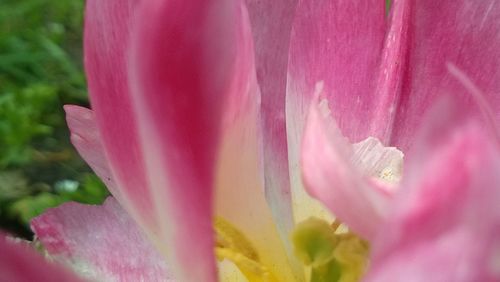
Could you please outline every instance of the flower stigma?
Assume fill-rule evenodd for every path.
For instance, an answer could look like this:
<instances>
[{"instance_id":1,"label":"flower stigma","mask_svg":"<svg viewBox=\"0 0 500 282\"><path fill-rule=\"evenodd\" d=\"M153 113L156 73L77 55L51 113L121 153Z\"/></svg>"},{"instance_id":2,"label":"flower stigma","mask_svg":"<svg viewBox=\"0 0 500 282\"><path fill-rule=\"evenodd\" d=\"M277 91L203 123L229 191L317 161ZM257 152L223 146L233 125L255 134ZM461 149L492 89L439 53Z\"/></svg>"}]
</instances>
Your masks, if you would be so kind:
<instances>
[{"instance_id":1,"label":"flower stigma","mask_svg":"<svg viewBox=\"0 0 500 282\"><path fill-rule=\"evenodd\" d=\"M292 240L294 248L295 254L305 266L309 273L309 282L344 282L359 281L368 266L369 243L347 229L345 225L336 220L331 224L324 220L313 217L303 221L297 225L292 235Z\"/></svg>"}]
</instances>

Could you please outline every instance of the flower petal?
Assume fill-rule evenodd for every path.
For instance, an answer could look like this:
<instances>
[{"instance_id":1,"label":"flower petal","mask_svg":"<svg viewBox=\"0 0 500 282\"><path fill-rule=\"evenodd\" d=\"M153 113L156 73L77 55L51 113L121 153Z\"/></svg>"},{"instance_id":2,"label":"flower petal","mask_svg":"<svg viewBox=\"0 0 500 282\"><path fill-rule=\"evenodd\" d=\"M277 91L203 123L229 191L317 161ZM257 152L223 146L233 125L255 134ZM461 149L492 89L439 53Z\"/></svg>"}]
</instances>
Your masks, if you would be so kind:
<instances>
[{"instance_id":1,"label":"flower petal","mask_svg":"<svg viewBox=\"0 0 500 282\"><path fill-rule=\"evenodd\" d=\"M381 55L377 77L376 88L374 88L372 106L369 108L372 116L368 119L364 120L365 123L370 124L370 130L366 133L378 137L385 144L389 143L394 125L396 112L400 97L401 87L405 78L407 56L409 52L408 43L411 38L408 33L411 8L411 1L397 1L391 1L391 10L389 20L389 25L386 31L384 46Z\"/></svg>"},{"instance_id":2,"label":"flower petal","mask_svg":"<svg viewBox=\"0 0 500 282\"><path fill-rule=\"evenodd\" d=\"M110 188L111 192L119 190L123 197L115 193L123 206L143 225L155 233L158 225L151 194L147 185L142 154L138 141L136 122L132 109L129 86L127 80L127 70L126 53L128 48L131 20L140 0L129 0L125 1L115 0L86 0L84 46L84 57L90 98L95 120L108 163L117 189Z\"/></svg>"},{"instance_id":3,"label":"flower petal","mask_svg":"<svg viewBox=\"0 0 500 282\"><path fill-rule=\"evenodd\" d=\"M159 253L148 240L139 227L120 206L116 200L110 197L102 206L91 206L71 202L49 210L42 215L32 220L31 226L37 236L51 256L61 263L67 263L86 278L101 281L173 281L169 275L164 261Z\"/></svg>"},{"instance_id":4,"label":"flower petal","mask_svg":"<svg viewBox=\"0 0 500 282\"><path fill-rule=\"evenodd\" d=\"M10 242L8 237L0 233L0 280L3 281L28 282L33 281L66 281L71 282L84 281L78 278L77 276L61 266L52 264L48 262L42 257L26 246Z\"/></svg>"},{"instance_id":5,"label":"flower petal","mask_svg":"<svg viewBox=\"0 0 500 282\"><path fill-rule=\"evenodd\" d=\"M500 268L498 262L500 255L500 212L497 205L500 200L500 150L490 135L481 130L478 122L462 118L447 105L434 113L433 119L427 121L428 126L415 145L416 157L411 160L399 197L389 218L381 228L391 232L382 232L373 245L372 266L365 281L401 281L401 279L414 281L497 281L500 277Z\"/></svg>"},{"instance_id":6,"label":"flower petal","mask_svg":"<svg viewBox=\"0 0 500 282\"><path fill-rule=\"evenodd\" d=\"M406 150L410 148L415 138L416 129L421 125L424 114L443 94L452 93L470 105L463 109L474 115L478 115L479 111L471 102L472 98L449 72L446 64L451 63L468 75L470 79L485 95L486 100L496 114L495 118L498 122L500 110L500 78L500 20L500 2L493 0L489 0L472 3L467 0L456 0L441 1L425 0L421 1L399 0L395 2L406 2L412 8L405 21L408 36L407 48L409 52L404 66L405 74L402 81L399 105L395 113L394 128L391 143Z\"/></svg>"},{"instance_id":7,"label":"flower petal","mask_svg":"<svg viewBox=\"0 0 500 282\"><path fill-rule=\"evenodd\" d=\"M328 108L327 101L323 99L320 103L313 101L305 129L301 159L303 177L306 189L314 197L319 200L330 209L336 217L348 225L350 229L367 239L372 239L378 231L378 226L385 219L387 209L392 193L386 189L380 189L379 185L368 180L372 172L370 163L384 163L389 167L393 162L385 158L385 150L378 148L369 152L362 150L356 146L352 147L341 133L331 116ZM363 178L363 173L367 173Z\"/></svg>"},{"instance_id":8,"label":"flower petal","mask_svg":"<svg viewBox=\"0 0 500 282\"><path fill-rule=\"evenodd\" d=\"M168 247L161 250L168 258L177 278L182 281L216 281L212 214L217 155L224 127L231 123L231 119L245 114L250 108L252 97L248 97L249 72L254 69L245 64L239 65L239 56L245 56L248 49L246 38L241 38L242 29L247 25L240 2L227 0L198 2L177 0L171 1L152 0L144 2L139 11L133 33L130 74L130 79L133 86L134 107L140 129L141 145L145 158L150 188L155 195L155 205L162 218L160 222L161 239Z\"/></svg>"},{"instance_id":9,"label":"flower petal","mask_svg":"<svg viewBox=\"0 0 500 282\"><path fill-rule=\"evenodd\" d=\"M303 110L295 114L297 119L304 121L305 115L308 109L308 103L315 91L316 83L323 81L324 92L330 104L333 116L343 133L352 141L358 141L369 136L379 137L369 132L369 121L370 111L377 98L373 90L376 82L379 59L383 45L385 26L385 8L384 1L373 0L365 1L356 0L352 1L301 1L297 9L297 13L294 23L290 49L289 76L287 110Z\"/></svg>"},{"instance_id":10,"label":"flower petal","mask_svg":"<svg viewBox=\"0 0 500 282\"><path fill-rule=\"evenodd\" d=\"M251 242L259 256L259 261L269 269L279 281L297 281L293 276L301 277L301 269L292 268L285 247L284 242L280 235L264 193L261 169L261 149L259 145L258 120L258 107L257 102L253 111L245 116L235 120L233 125L225 130L218 157L216 201L216 213L236 226Z\"/></svg>"},{"instance_id":11,"label":"flower petal","mask_svg":"<svg viewBox=\"0 0 500 282\"><path fill-rule=\"evenodd\" d=\"M286 222L287 218L291 219L293 213L285 214L281 218L273 220L273 215L264 193L262 174L262 165L263 160L261 150L260 97L259 89L255 75L254 54L251 32L247 13L243 7L242 15L244 24L239 34L244 52L238 58L237 64L241 68L246 68L247 77L243 77L246 82L242 84L243 88L237 92L242 93L247 93L247 99L244 105L235 102L234 107L244 107L239 115L230 117L230 123L225 124L218 154L216 184L215 207L217 215L222 217L237 226L250 240L259 256L259 261L264 265L281 281L291 281L296 280L293 276L299 277L303 276L302 269L292 268L289 262L292 253L287 253L285 247L288 241L289 233L280 230L276 223L282 220ZM289 208L290 203L282 203ZM278 231L284 232L280 235Z\"/></svg>"},{"instance_id":12,"label":"flower petal","mask_svg":"<svg viewBox=\"0 0 500 282\"><path fill-rule=\"evenodd\" d=\"M262 96L261 104L263 156L266 198L270 205L281 236L292 256L289 235L293 227L293 215L291 201L290 182L288 160L287 140L285 118L285 103L288 56L291 28L298 0L247 0L255 47L257 76Z\"/></svg>"},{"instance_id":13,"label":"flower petal","mask_svg":"<svg viewBox=\"0 0 500 282\"><path fill-rule=\"evenodd\" d=\"M116 185L106 157L105 151L102 145L100 135L95 120L93 111L84 107L69 105L65 105L66 118L68 126L71 132L71 140L78 152L87 163L105 184L112 194L119 197L120 191Z\"/></svg>"},{"instance_id":14,"label":"flower petal","mask_svg":"<svg viewBox=\"0 0 500 282\"><path fill-rule=\"evenodd\" d=\"M300 184L299 159L300 143L309 105L318 85L321 85L332 109L332 116L337 122L343 134L353 142L357 142L369 136L379 137L370 132L370 108L377 103L373 91L376 81L380 54L383 46L385 22L385 1L371 0L338 1L320 0L306 0L299 3L293 26L289 58L286 111L289 157L291 173L294 208L296 219L301 220L310 215L309 211L301 211L301 206L310 206L305 203L307 196Z\"/></svg>"}]
</instances>

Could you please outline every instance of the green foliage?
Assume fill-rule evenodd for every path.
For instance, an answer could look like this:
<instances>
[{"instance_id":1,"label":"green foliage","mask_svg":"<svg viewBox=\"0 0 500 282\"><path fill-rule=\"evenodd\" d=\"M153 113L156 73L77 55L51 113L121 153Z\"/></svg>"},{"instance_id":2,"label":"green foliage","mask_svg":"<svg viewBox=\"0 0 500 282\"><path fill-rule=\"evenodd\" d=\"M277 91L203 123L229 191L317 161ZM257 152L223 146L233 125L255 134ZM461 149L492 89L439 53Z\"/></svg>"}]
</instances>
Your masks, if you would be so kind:
<instances>
[{"instance_id":1,"label":"green foliage","mask_svg":"<svg viewBox=\"0 0 500 282\"><path fill-rule=\"evenodd\" d=\"M390 10L391 6L391 0L385 0L386 14L387 15L389 15Z\"/></svg>"},{"instance_id":2,"label":"green foliage","mask_svg":"<svg viewBox=\"0 0 500 282\"><path fill-rule=\"evenodd\" d=\"M12 216L16 216L23 222L29 222L34 217L44 212L48 208L54 207L68 201L75 201L84 202L90 204L100 204L103 198L107 196L106 190L102 188L102 184L96 176L88 174L84 178L83 182L81 183L75 181L65 180L71 184L73 188L68 189L58 188L62 186L56 184L56 193L50 192L42 192L16 199L17 200L11 202L8 210Z\"/></svg>"},{"instance_id":3,"label":"green foliage","mask_svg":"<svg viewBox=\"0 0 500 282\"><path fill-rule=\"evenodd\" d=\"M0 227L28 236L27 225L30 219L46 209L70 200L74 200L87 203L100 203L107 194L103 184L90 171L71 146L62 108L64 104L88 105L84 75L82 70L81 49L83 8L84 2L80 0L1 0L0 5Z\"/></svg>"},{"instance_id":4,"label":"green foliage","mask_svg":"<svg viewBox=\"0 0 500 282\"><path fill-rule=\"evenodd\" d=\"M29 146L32 140L38 136L42 137L49 136L54 133L54 127L60 113L54 112L50 113L56 105L56 91L55 87L45 84L34 84L21 88L14 92L4 92L0 98L0 167L12 165L23 165L29 163L32 159L34 155L33 148Z\"/></svg>"}]
</instances>

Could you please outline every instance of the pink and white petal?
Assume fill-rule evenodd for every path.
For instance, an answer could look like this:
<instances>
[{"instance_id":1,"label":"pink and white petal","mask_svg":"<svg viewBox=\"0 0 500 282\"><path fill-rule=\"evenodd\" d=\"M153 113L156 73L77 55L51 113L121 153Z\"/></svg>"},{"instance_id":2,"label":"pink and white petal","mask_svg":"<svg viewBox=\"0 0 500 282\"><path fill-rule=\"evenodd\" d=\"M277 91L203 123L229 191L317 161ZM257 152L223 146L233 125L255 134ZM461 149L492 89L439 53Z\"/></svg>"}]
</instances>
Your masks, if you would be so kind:
<instances>
[{"instance_id":1,"label":"pink and white petal","mask_svg":"<svg viewBox=\"0 0 500 282\"><path fill-rule=\"evenodd\" d=\"M375 132L370 132L371 107L377 103L373 90L376 82L379 60L384 41L385 21L385 1L371 0L338 1L320 0L305 0L298 4L292 31L289 55L286 107L286 117L290 172L292 185L293 206L296 219L301 220L311 214L306 210L302 211L307 197L301 184L299 160L300 144L310 103L317 88L322 88L330 104L333 117L337 122L343 134L353 142L357 142L369 136L379 137Z\"/></svg>"},{"instance_id":2,"label":"pink and white petal","mask_svg":"<svg viewBox=\"0 0 500 282\"><path fill-rule=\"evenodd\" d=\"M272 214L271 209L266 200L263 185L261 166L258 118L258 105L255 104L254 111L234 121L233 125L225 130L218 157L217 176L216 180L215 213L235 225L252 243L259 256L260 262L269 267L279 281L297 281L295 277L302 277L300 268L292 268L284 243L281 238Z\"/></svg>"},{"instance_id":3,"label":"pink and white petal","mask_svg":"<svg viewBox=\"0 0 500 282\"><path fill-rule=\"evenodd\" d=\"M239 33L243 53L238 58L236 64L241 68L248 68L242 72L247 76L242 75L242 81L236 83L238 93L246 93L248 101L235 101L233 107L239 109L240 115L230 115L230 122L225 122L222 139L218 151L215 199L215 213L232 223L249 238L259 255L260 261L269 268L280 281L295 281L294 275L299 278L303 276L302 271L291 267L285 246L289 236L280 238L279 227L273 219L273 214L264 192L262 173L262 164L260 110L260 94L255 75L254 56L251 31L246 10L242 6L242 15L244 24ZM281 219L286 222L286 216L292 217L291 212ZM235 94L234 98L239 98Z\"/></svg>"},{"instance_id":4,"label":"pink and white petal","mask_svg":"<svg viewBox=\"0 0 500 282\"><path fill-rule=\"evenodd\" d=\"M452 63L465 73L470 79L485 95L486 101L492 107L497 123L500 116L500 80L500 25L500 2L493 0L489 0L472 3L467 0L454 0L440 1L426 0L422 1L399 0L395 2L407 2L411 6L409 15L406 20L408 35L407 47L408 53L404 68L405 72L402 82L399 105L395 114L394 127L391 143L406 150L412 146L416 130L422 123L422 116L442 95L452 93L470 106L465 109L473 115L479 116L479 111L473 102L473 98L460 84L447 69L447 63Z\"/></svg>"},{"instance_id":5,"label":"pink and white petal","mask_svg":"<svg viewBox=\"0 0 500 282\"><path fill-rule=\"evenodd\" d=\"M456 111L461 109L450 109L450 104L443 104L428 121L428 126L424 131L415 146L416 153L409 166L399 197L395 203L394 210L382 228L391 232L382 232L373 244L373 257L366 281L441 281L497 281L500 277L500 269L498 263L500 252L500 213L498 209L500 198L500 151L497 143L492 141L492 136L481 130L481 126L475 121L466 120Z\"/></svg>"},{"instance_id":6,"label":"pink and white petal","mask_svg":"<svg viewBox=\"0 0 500 282\"><path fill-rule=\"evenodd\" d=\"M353 148L339 130L328 109L328 102L324 99L320 102L313 102L305 129L301 158L302 170L305 186L310 195L323 203L338 219L346 224L356 233L367 239L373 239L379 230L379 226L386 216L386 210L392 195L387 189L381 189L380 184L369 181L369 175L363 176L363 167L357 168L355 164L366 162L371 158L383 157L379 149L371 153L365 153L355 156Z\"/></svg>"},{"instance_id":7,"label":"pink and white petal","mask_svg":"<svg viewBox=\"0 0 500 282\"><path fill-rule=\"evenodd\" d=\"M247 64L239 65L238 56L245 56L248 49L240 31L246 25L240 1L220 0L198 2L177 0L171 1L152 0L142 3L137 15L133 35L129 74L133 87L134 106L139 128L141 147L145 157L149 186L155 195L155 204L162 217L160 224L162 240L167 247L161 249L175 272L176 278L182 281L216 281L212 221L217 155L225 127L231 124L231 117L235 118L249 111L252 99L245 90L248 86L249 68Z\"/></svg>"},{"instance_id":8,"label":"pink and white petal","mask_svg":"<svg viewBox=\"0 0 500 282\"><path fill-rule=\"evenodd\" d=\"M129 45L129 36L133 18L141 0L129 0L125 1L117 0L86 0L84 39L84 58L90 98L95 121L110 169L112 173L116 188L122 196L116 195L126 209L147 228L156 233L158 224L154 209L153 198L149 190L146 180L143 156L139 144L136 119L133 113L129 87L127 79L127 66L126 55Z\"/></svg>"},{"instance_id":9,"label":"pink and white petal","mask_svg":"<svg viewBox=\"0 0 500 282\"><path fill-rule=\"evenodd\" d=\"M256 66L256 72L261 94L261 109L264 177L266 198L270 205L282 239L286 243L291 257L294 257L289 239L289 235L293 227L293 214L291 202L290 181L289 173L285 111L286 83L290 36L297 0L246 0L248 8L255 46Z\"/></svg>"},{"instance_id":10,"label":"pink and white petal","mask_svg":"<svg viewBox=\"0 0 500 282\"><path fill-rule=\"evenodd\" d=\"M76 272L89 279L101 281L174 281L170 276L164 259L148 240L137 224L126 213L114 198L109 197L102 206L92 206L71 202L50 210L32 220L31 226L37 237L42 243L52 258L59 262L67 264L73 268Z\"/></svg>"},{"instance_id":11,"label":"pink and white petal","mask_svg":"<svg viewBox=\"0 0 500 282\"><path fill-rule=\"evenodd\" d=\"M3 234L0 234L0 281L5 282L20 282L43 281L63 281L74 282L83 281L83 279L78 278L78 276L62 266L51 263L47 261L33 250L29 248L29 246L13 242Z\"/></svg>"},{"instance_id":12,"label":"pink and white petal","mask_svg":"<svg viewBox=\"0 0 500 282\"><path fill-rule=\"evenodd\" d=\"M112 194L116 197L120 197L120 191L116 185L106 157L105 151L102 145L100 135L95 120L93 111L83 107L71 105L65 105L64 107L66 114L66 120L71 133L71 141L80 155L105 184Z\"/></svg>"}]
</instances>

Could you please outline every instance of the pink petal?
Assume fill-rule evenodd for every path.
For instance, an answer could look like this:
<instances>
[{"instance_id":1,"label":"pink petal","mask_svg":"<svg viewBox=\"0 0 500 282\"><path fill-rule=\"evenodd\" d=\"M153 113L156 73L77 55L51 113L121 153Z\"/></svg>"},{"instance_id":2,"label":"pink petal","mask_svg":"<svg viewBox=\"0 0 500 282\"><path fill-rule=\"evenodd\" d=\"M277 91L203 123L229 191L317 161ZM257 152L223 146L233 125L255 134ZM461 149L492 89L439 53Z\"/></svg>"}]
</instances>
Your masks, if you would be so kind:
<instances>
[{"instance_id":1,"label":"pink petal","mask_svg":"<svg viewBox=\"0 0 500 282\"><path fill-rule=\"evenodd\" d=\"M157 250L153 247L139 227L111 196L102 206L91 206L71 202L50 210L32 221L31 226L37 236L52 257L61 262L69 264L78 272L90 279L102 281L173 281L168 273L165 262Z\"/></svg>"},{"instance_id":2,"label":"pink petal","mask_svg":"<svg viewBox=\"0 0 500 282\"><path fill-rule=\"evenodd\" d=\"M411 1L401 0L391 1L391 12L385 38L384 47L382 51L377 75L376 86L370 94L373 95L370 108L371 116L367 119L363 119L363 122L370 125L370 130L365 134L370 134L376 136L382 140L385 144L389 143L395 122L396 109L400 98L401 86L404 82L406 69L405 67L409 51L407 47L411 38L408 34L409 25L407 20L410 18L411 6Z\"/></svg>"},{"instance_id":3,"label":"pink petal","mask_svg":"<svg viewBox=\"0 0 500 282\"><path fill-rule=\"evenodd\" d=\"M142 145L147 167L149 186L154 195L157 212L163 216L160 225L162 233L161 241L169 247L161 250L167 256L177 278L183 281L216 281L216 274L213 250L212 209L216 156L224 126L231 123L231 119L250 111L252 98L248 96L249 80L253 66L247 59L251 39L241 36L248 25L240 2L227 0L195 2L177 0L171 1L145 1L139 10L133 34L131 58L130 78L133 86L134 102Z\"/></svg>"},{"instance_id":4,"label":"pink petal","mask_svg":"<svg viewBox=\"0 0 500 282\"><path fill-rule=\"evenodd\" d=\"M473 105L471 96L449 72L447 68L447 63L452 63L465 73L470 79L485 95L486 100L493 110L498 121L500 110L500 67L500 39L498 35L500 31L500 2L493 0L479 1L474 3L464 0L435 1L431 0L415 1L398 0L402 5L407 1L411 11L406 15L403 30L407 30L409 39L406 47L408 51L407 60L399 63L404 64L404 76L401 81L400 100L395 117L393 134L391 143L406 150L410 147L414 139L416 129L421 125L424 114L443 94L451 93L470 105L465 110L477 116L479 111Z\"/></svg>"},{"instance_id":5,"label":"pink petal","mask_svg":"<svg viewBox=\"0 0 500 282\"><path fill-rule=\"evenodd\" d=\"M261 104L264 164L265 187L267 200L270 204L283 241L289 244L289 235L293 227L288 159L287 140L285 118L285 104L288 55L291 28L298 0L246 0L248 7L255 45L257 78L259 83L262 96ZM287 249L291 251L291 246L287 245Z\"/></svg>"},{"instance_id":6,"label":"pink petal","mask_svg":"<svg viewBox=\"0 0 500 282\"><path fill-rule=\"evenodd\" d=\"M291 37L288 71L286 107L286 117L290 172L295 219L300 221L311 215L309 205L319 210L315 215L328 213L309 198L301 184L299 159L302 137L309 105L317 87L321 88L329 101L333 116L344 135L354 143L370 136L378 135L369 131L370 108L377 102L371 94L375 85L380 54L383 46L385 18L385 8L384 1L372 0L333 1L325 0L305 0L298 4Z\"/></svg>"},{"instance_id":7,"label":"pink petal","mask_svg":"<svg viewBox=\"0 0 500 282\"><path fill-rule=\"evenodd\" d=\"M380 137L376 132L370 132L370 118L373 113L372 109L379 101L373 90L377 82L378 68L384 40L385 18L385 1L371 0L337 1L321 0L307 0L300 3L297 8L297 13L293 26L288 69L289 81L287 90L287 123L300 139L301 128L304 122L310 100L315 92L316 83L323 81L325 95L330 103L333 117L337 122L343 134L353 142L359 141L369 136Z\"/></svg>"},{"instance_id":8,"label":"pink petal","mask_svg":"<svg viewBox=\"0 0 500 282\"><path fill-rule=\"evenodd\" d=\"M325 99L321 103L313 102L305 128L301 159L304 183L309 193L332 211L334 215L360 235L368 239L373 238L378 231L378 226L384 220L391 193L390 195L362 177L362 173L351 163L352 153L352 148L340 132L330 114ZM354 163L359 162L354 157ZM369 165L365 170L370 170Z\"/></svg>"},{"instance_id":9,"label":"pink petal","mask_svg":"<svg viewBox=\"0 0 500 282\"><path fill-rule=\"evenodd\" d=\"M51 281L65 281L72 282L83 281L74 274L62 267L48 262L33 250L29 249L29 247L24 245L12 242L9 242L9 238L2 234L0 234L0 281L11 282Z\"/></svg>"},{"instance_id":10,"label":"pink petal","mask_svg":"<svg viewBox=\"0 0 500 282\"><path fill-rule=\"evenodd\" d=\"M119 191L124 196L118 198L126 209L146 226L155 232L158 225L151 193L147 185L141 149L138 142L136 122L130 98L130 92L127 80L127 69L126 54L128 47L131 19L137 8L139 0L129 0L125 1L115 0L88 0L86 4L85 16L84 57L90 97L95 120L108 163L114 179L116 189L110 188L111 192ZM88 135L92 133L83 133L79 136ZM99 151L92 154L98 155Z\"/></svg>"},{"instance_id":11,"label":"pink petal","mask_svg":"<svg viewBox=\"0 0 500 282\"><path fill-rule=\"evenodd\" d=\"M97 127L95 120L93 111L89 109L82 107L70 105L65 105L66 118L68 126L71 132L71 140L78 152L87 163L105 184L107 187L115 197L120 195L120 191L116 185L113 175L110 169Z\"/></svg>"},{"instance_id":12,"label":"pink petal","mask_svg":"<svg viewBox=\"0 0 500 282\"><path fill-rule=\"evenodd\" d=\"M477 122L462 118L464 110L450 108L450 104L443 104L427 122L428 126L415 146L416 153L409 165L400 196L388 220L381 228L390 232L382 232L373 245L372 267L367 276L367 281L498 281L500 277L500 213L498 206L500 199L500 150L490 135L481 130Z\"/></svg>"}]
</instances>

